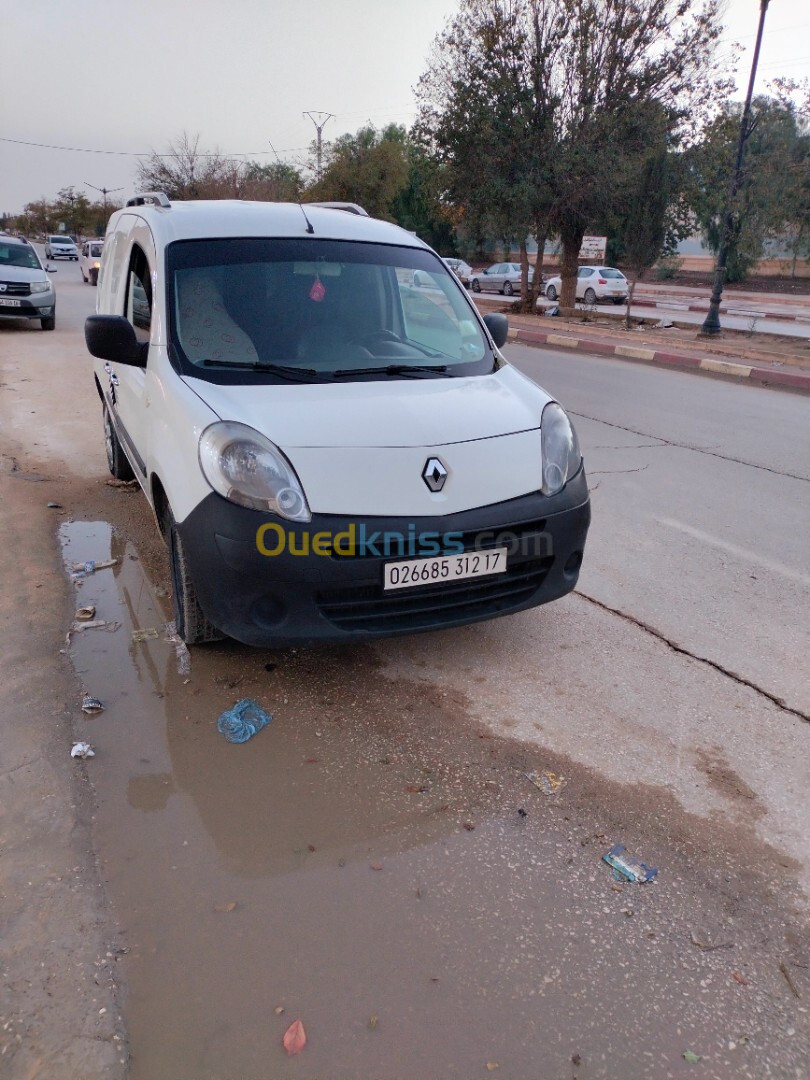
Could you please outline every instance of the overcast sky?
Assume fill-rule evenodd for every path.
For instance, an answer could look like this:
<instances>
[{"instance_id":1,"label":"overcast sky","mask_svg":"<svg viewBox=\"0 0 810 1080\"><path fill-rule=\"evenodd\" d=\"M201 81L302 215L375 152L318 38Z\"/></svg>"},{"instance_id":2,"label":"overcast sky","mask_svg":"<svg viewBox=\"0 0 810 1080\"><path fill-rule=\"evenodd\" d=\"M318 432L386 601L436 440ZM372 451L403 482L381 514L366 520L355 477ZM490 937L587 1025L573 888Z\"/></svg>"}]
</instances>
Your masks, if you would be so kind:
<instances>
[{"instance_id":1,"label":"overcast sky","mask_svg":"<svg viewBox=\"0 0 810 1080\"><path fill-rule=\"evenodd\" d=\"M265 162L274 161L270 143L284 160L302 160L316 131L303 112L318 110L336 114L324 127L324 139L354 131L369 121L378 127L392 121L409 125L415 116L413 88L423 70L432 41L458 6L456 0L128 0L0 0L3 51L0 79L0 210L16 212L27 202L71 185L95 198L93 187L122 188L114 197L124 199L134 192L135 154L162 151L183 131L200 134L200 146ZM772 0L768 13L757 87L780 74L798 78L810 75L810 5L807 0ZM759 9L758 0L728 0L724 40L753 48ZM744 90L750 65L750 51L741 58L739 78Z\"/></svg>"}]
</instances>

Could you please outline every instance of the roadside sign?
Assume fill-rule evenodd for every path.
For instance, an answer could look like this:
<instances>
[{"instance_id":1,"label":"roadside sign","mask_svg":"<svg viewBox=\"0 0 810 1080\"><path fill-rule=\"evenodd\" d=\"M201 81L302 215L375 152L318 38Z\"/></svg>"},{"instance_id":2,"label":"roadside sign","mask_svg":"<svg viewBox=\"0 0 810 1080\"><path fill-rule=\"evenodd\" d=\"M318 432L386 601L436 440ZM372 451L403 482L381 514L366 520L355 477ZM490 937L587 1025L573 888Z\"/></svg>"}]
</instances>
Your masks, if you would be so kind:
<instances>
[{"instance_id":1,"label":"roadside sign","mask_svg":"<svg viewBox=\"0 0 810 1080\"><path fill-rule=\"evenodd\" d=\"M583 237L578 259L582 262L604 262L606 255L607 237L601 236L591 236L587 235Z\"/></svg>"}]
</instances>

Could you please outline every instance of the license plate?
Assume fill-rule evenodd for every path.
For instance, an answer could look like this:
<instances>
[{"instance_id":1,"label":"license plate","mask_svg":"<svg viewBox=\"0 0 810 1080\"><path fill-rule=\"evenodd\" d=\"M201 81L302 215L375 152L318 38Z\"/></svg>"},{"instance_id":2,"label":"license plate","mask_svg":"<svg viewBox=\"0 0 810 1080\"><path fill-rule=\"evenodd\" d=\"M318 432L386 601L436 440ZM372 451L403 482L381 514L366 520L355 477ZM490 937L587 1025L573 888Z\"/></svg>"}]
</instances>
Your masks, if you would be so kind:
<instances>
[{"instance_id":1,"label":"license plate","mask_svg":"<svg viewBox=\"0 0 810 1080\"><path fill-rule=\"evenodd\" d=\"M18 300L14 299L9 299L4 297L0 297L0 302L3 306L18 307L22 307L22 302Z\"/></svg>"},{"instance_id":2,"label":"license plate","mask_svg":"<svg viewBox=\"0 0 810 1080\"><path fill-rule=\"evenodd\" d=\"M504 573L507 568L507 549L503 547L474 552L399 561L387 563L384 568L384 591L424 585L447 583L463 579Z\"/></svg>"}]
</instances>

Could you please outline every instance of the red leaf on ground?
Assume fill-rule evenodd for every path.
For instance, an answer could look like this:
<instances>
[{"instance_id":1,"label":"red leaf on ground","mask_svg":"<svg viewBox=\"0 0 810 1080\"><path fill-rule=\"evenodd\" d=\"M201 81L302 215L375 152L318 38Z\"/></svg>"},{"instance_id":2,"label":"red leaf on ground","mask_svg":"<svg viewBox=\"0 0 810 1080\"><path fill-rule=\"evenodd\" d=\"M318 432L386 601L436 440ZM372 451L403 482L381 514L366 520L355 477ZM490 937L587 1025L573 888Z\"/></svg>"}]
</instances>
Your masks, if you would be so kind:
<instances>
[{"instance_id":1,"label":"red leaf on ground","mask_svg":"<svg viewBox=\"0 0 810 1080\"><path fill-rule=\"evenodd\" d=\"M283 1045L288 1054L292 1056L299 1053L305 1047L307 1039L303 1025L300 1020L295 1020L289 1027L285 1033L283 1039Z\"/></svg>"},{"instance_id":2,"label":"red leaf on ground","mask_svg":"<svg viewBox=\"0 0 810 1080\"><path fill-rule=\"evenodd\" d=\"M413 793L424 793L426 789L424 786L420 786L412 784L406 786L406 792Z\"/></svg>"},{"instance_id":3,"label":"red leaf on ground","mask_svg":"<svg viewBox=\"0 0 810 1080\"><path fill-rule=\"evenodd\" d=\"M463 826L465 830L469 831L473 831L475 828L475 823L469 822L464 822Z\"/></svg>"},{"instance_id":4,"label":"red leaf on ground","mask_svg":"<svg viewBox=\"0 0 810 1080\"><path fill-rule=\"evenodd\" d=\"M382 869L382 864L378 863L371 863L370 868L375 871L381 871Z\"/></svg>"},{"instance_id":5,"label":"red leaf on ground","mask_svg":"<svg viewBox=\"0 0 810 1080\"><path fill-rule=\"evenodd\" d=\"M750 985L749 981L741 973L734 971L732 974L733 979L739 984L746 987Z\"/></svg>"}]
</instances>

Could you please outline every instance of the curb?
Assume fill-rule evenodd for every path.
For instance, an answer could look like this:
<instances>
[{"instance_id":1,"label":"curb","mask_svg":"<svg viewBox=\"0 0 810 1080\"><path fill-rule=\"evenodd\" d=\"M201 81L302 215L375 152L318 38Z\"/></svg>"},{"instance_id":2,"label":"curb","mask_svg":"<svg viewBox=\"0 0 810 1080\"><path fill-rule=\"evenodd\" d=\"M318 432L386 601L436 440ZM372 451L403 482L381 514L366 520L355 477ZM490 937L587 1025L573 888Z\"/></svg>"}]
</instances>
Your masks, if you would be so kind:
<instances>
[{"instance_id":1,"label":"curb","mask_svg":"<svg viewBox=\"0 0 810 1080\"><path fill-rule=\"evenodd\" d=\"M810 323L810 315L806 315L731 307L721 304L718 311L722 314L727 314L734 316ZM686 303L675 301L661 301L634 297L632 305L637 306L652 307L669 311L683 311L707 313L709 309L707 305Z\"/></svg>"},{"instance_id":2,"label":"curb","mask_svg":"<svg viewBox=\"0 0 810 1080\"><path fill-rule=\"evenodd\" d=\"M766 385L796 389L810 394L810 374L777 370L715 359L640 347L611 344L602 340L582 338L522 328L511 328L508 340L553 348L566 348L579 352L609 356L672 367L676 367L741 379L749 379Z\"/></svg>"}]
</instances>

